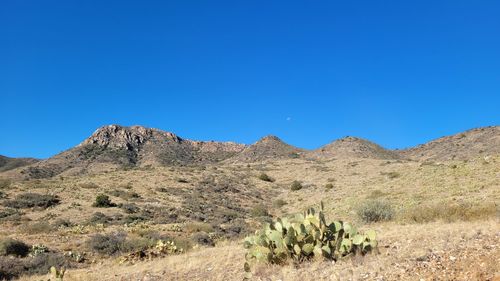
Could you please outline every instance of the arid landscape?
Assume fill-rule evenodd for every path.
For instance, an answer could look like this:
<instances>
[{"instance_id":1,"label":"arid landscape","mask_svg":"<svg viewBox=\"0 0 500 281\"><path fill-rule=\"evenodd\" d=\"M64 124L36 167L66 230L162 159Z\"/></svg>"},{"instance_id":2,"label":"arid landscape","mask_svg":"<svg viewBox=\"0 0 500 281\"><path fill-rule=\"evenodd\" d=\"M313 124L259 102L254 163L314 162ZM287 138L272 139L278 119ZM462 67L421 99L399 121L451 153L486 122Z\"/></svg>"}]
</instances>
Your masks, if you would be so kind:
<instances>
[{"instance_id":1,"label":"arid landscape","mask_svg":"<svg viewBox=\"0 0 500 281\"><path fill-rule=\"evenodd\" d=\"M389 150L367 140L355 137L345 137L314 150L301 149L288 144L275 136L267 136L251 145L228 142L209 142L188 140L169 132L138 126L109 125L100 128L78 145L45 160L0 157L0 280L57 280L48 270L53 266L58 270L66 268L63 280L283 280L500 280L500 126L478 128L437 139L415 147L398 150ZM299 263L290 261L283 264L253 263L249 273L244 270L246 250L242 240L270 221L304 211L310 207L319 208L320 202L324 204L325 220L340 220L352 223L362 231L373 229L377 234L378 246L365 255L353 254L337 259L308 259Z\"/></svg>"}]
</instances>

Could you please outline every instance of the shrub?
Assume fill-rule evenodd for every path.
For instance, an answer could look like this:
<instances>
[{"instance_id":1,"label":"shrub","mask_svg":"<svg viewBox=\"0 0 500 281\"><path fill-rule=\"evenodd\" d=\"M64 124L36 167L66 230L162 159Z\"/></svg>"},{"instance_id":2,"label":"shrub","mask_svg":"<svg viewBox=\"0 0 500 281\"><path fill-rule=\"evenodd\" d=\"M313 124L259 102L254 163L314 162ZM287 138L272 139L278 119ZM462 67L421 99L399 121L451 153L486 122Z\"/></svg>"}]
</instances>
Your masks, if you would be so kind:
<instances>
[{"instance_id":1,"label":"shrub","mask_svg":"<svg viewBox=\"0 0 500 281\"><path fill-rule=\"evenodd\" d=\"M393 217L393 210L390 204L384 201L378 200L371 200L363 203L358 209L357 213L360 218L365 222L369 223L374 222L391 220Z\"/></svg>"},{"instance_id":2,"label":"shrub","mask_svg":"<svg viewBox=\"0 0 500 281\"><path fill-rule=\"evenodd\" d=\"M10 255L19 257L23 257L27 256L30 250L30 248L28 245L21 241L16 240L9 238L4 239L0 240L0 256L5 256Z\"/></svg>"},{"instance_id":3,"label":"shrub","mask_svg":"<svg viewBox=\"0 0 500 281\"><path fill-rule=\"evenodd\" d=\"M288 203L284 200L282 199L278 199L273 202L273 206L277 208L280 208L287 204Z\"/></svg>"},{"instance_id":4,"label":"shrub","mask_svg":"<svg viewBox=\"0 0 500 281\"><path fill-rule=\"evenodd\" d=\"M12 200L8 200L4 202L4 205L8 207L20 209L21 208L31 208L36 207L44 209L59 204L60 201L58 197L53 195L45 195L34 193L25 193L18 195Z\"/></svg>"},{"instance_id":5,"label":"shrub","mask_svg":"<svg viewBox=\"0 0 500 281\"><path fill-rule=\"evenodd\" d=\"M265 173L261 173L258 178L263 181L270 182L274 182L274 179L269 176Z\"/></svg>"},{"instance_id":6,"label":"shrub","mask_svg":"<svg viewBox=\"0 0 500 281\"><path fill-rule=\"evenodd\" d=\"M138 212L139 211L139 207L136 205L132 203L127 203L120 206L125 212L125 213L129 214L133 214Z\"/></svg>"},{"instance_id":7,"label":"shrub","mask_svg":"<svg viewBox=\"0 0 500 281\"><path fill-rule=\"evenodd\" d=\"M43 221L39 222L37 222L32 224L26 225L21 228L24 233L29 234L33 234L48 233L53 231L54 229L54 227L48 223Z\"/></svg>"},{"instance_id":8,"label":"shrub","mask_svg":"<svg viewBox=\"0 0 500 281\"><path fill-rule=\"evenodd\" d=\"M190 182L186 179L183 178L179 178L178 177L177 182L182 183L187 183Z\"/></svg>"},{"instance_id":9,"label":"shrub","mask_svg":"<svg viewBox=\"0 0 500 281\"><path fill-rule=\"evenodd\" d=\"M262 204L258 204L254 206L251 211L251 215L254 217L268 217L269 215L269 213L266 206Z\"/></svg>"},{"instance_id":10,"label":"shrub","mask_svg":"<svg viewBox=\"0 0 500 281\"><path fill-rule=\"evenodd\" d=\"M88 248L100 254L108 255L112 255L120 252L123 248L124 242L127 234L121 233L115 233L113 234L97 234L91 237L86 243Z\"/></svg>"},{"instance_id":11,"label":"shrub","mask_svg":"<svg viewBox=\"0 0 500 281\"><path fill-rule=\"evenodd\" d=\"M194 234L193 234L191 238L191 240L195 243L199 245L207 246L211 246L211 247L215 246L215 244L211 237L206 233L204 232L198 232Z\"/></svg>"},{"instance_id":12,"label":"shrub","mask_svg":"<svg viewBox=\"0 0 500 281\"><path fill-rule=\"evenodd\" d=\"M328 183L325 185L325 189L330 190L334 188L332 187L334 187L332 183Z\"/></svg>"},{"instance_id":13,"label":"shrub","mask_svg":"<svg viewBox=\"0 0 500 281\"><path fill-rule=\"evenodd\" d=\"M74 222L73 224L70 220L64 219L56 219L52 224L52 226L56 228L65 227L70 227L74 226Z\"/></svg>"},{"instance_id":14,"label":"shrub","mask_svg":"<svg viewBox=\"0 0 500 281\"><path fill-rule=\"evenodd\" d=\"M199 222L193 222L191 223L187 223L184 228L187 233L205 232L208 233L214 232L214 230L213 226L207 223Z\"/></svg>"},{"instance_id":15,"label":"shrub","mask_svg":"<svg viewBox=\"0 0 500 281\"><path fill-rule=\"evenodd\" d=\"M0 179L0 189L5 189L9 188L11 184L11 180L7 179Z\"/></svg>"},{"instance_id":16,"label":"shrub","mask_svg":"<svg viewBox=\"0 0 500 281\"><path fill-rule=\"evenodd\" d=\"M294 180L296 181L293 181L291 185L291 189L292 191L296 191L302 189L303 187L301 183L301 182Z\"/></svg>"},{"instance_id":17,"label":"shrub","mask_svg":"<svg viewBox=\"0 0 500 281\"><path fill-rule=\"evenodd\" d=\"M96 207L103 208L114 207L117 205L113 203L112 203L109 197L110 196L108 196L104 194L99 194L98 196L97 194L94 204L91 206Z\"/></svg>"},{"instance_id":18,"label":"shrub","mask_svg":"<svg viewBox=\"0 0 500 281\"><path fill-rule=\"evenodd\" d=\"M250 272L250 266L248 262L256 261L277 264L284 264L290 258L297 262L301 262L313 258L317 258L321 257L336 260L342 257L356 253L364 254L369 252L377 246L376 235L375 231L369 230L364 234L358 233L355 227L348 223L339 221L334 221L330 223L326 223L325 217L322 211L324 206L321 203L321 210L318 212L312 208L301 214L297 214L289 218L280 218L266 225L254 235L245 238L244 243L245 248L249 250L246 255L245 271Z\"/></svg>"},{"instance_id":19,"label":"shrub","mask_svg":"<svg viewBox=\"0 0 500 281\"><path fill-rule=\"evenodd\" d=\"M91 224L105 224L109 223L114 219L100 212L96 212L89 218L88 223Z\"/></svg>"}]
</instances>

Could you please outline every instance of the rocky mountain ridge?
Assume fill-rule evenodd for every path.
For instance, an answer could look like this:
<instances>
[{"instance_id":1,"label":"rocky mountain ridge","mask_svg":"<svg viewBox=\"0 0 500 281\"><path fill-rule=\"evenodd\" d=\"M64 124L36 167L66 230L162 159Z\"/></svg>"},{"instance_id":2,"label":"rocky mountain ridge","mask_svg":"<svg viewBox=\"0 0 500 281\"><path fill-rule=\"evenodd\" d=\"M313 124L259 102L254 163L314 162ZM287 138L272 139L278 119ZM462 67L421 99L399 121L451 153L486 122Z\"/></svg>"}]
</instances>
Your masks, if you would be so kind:
<instances>
[{"instance_id":1,"label":"rocky mountain ridge","mask_svg":"<svg viewBox=\"0 0 500 281\"><path fill-rule=\"evenodd\" d=\"M200 165L221 163L245 163L298 158L317 160L349 158L368 158L372 159L424 161L431 160L465 160L475 157L496 154L500 154L500 127L496 126L473 129L462 133L437 139L426 144L403 150L389 150L367 140L355 137L346 137L333 142L315 150L305 150L290 145L275 136L266 136L250 146L231 142L197 141L181 138L173 133L141 126L132 126L108 125L97 129L93 134L78 145L48 159L38 162L22 162L28 165L24 167L16 166L8 171L11 175L16 173L24 178L46 178L64 174L73 175L77 174L98 172L106 170L134 167L148 167L178 165ZM0 171L4 171L0 164Z\"/></svg>"}]
</instances>

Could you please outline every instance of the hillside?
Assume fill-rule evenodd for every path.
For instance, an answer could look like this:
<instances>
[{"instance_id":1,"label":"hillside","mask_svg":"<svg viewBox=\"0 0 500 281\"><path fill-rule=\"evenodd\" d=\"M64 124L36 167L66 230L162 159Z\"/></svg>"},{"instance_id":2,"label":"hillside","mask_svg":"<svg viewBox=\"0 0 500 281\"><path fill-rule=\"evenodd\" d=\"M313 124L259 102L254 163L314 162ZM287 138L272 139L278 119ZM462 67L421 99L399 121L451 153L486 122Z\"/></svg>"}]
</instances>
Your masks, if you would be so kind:
<instances>
[{"instance_id":1,"label":"hillside","mask_svg":"<svg viewBox=\"0 0 500 281\"><path fill-rule=\"evenodd\" d=\"M453 135L443 137L415 147L400 151L401 156L417 160L437 160L441 161L446 160L468 160L480 156L496 155L500 153L500 126L491 126L489 127L477 128Z\"/></svg>"},{"instance_id":2,"label":"hillside","mask_svg":"<svg viewBox=\"0 0 500 281\"><path fill-rule=\"evenodd\" d=\"M399 159L400 155L393 151L388 150L374 143L364 139L349 136L335 141L320 148L310 152L308 156L321 159L342 158L360 158L383 159Z\"/></svg>"},{"instance_id":3,"label":"hillside","mask_svg":"<svg viewBox=\"0 0 500 281\"><path fill-rule=\"evenodd\" d=\"M125 168L149 166L183 165L194 164L203 164L217 162L228 158L243 150L246 146L230 142L213 142L195 141L184 139L172 133L140 126L127 127L116 125L109 125L98 129L89 137L77 146L20 171L27 178L46 178L61 174L74 175L92 172L97 172Z\"/></svg>"},{"instance_id":4,"label":"hillside","mask_svg":"<svg viewBox=\"0 0 500 281\"><path fill-rule=\"evenodd\" d=\"M235 156L229 159L228 161L237 162L256 162L260 161L273 159L294 158L298 158L305 151L302 149L300 149L285 143L279 138L275 136L266 136L261 139L255 143L247 147L242 151Z\"/></svg>"},{"instance_id":5,"label":"hillside","mask_svg":"<svg viewBox=\"0 0 500 281\"><path fill-rule=\"evenodd\" d=\"M2 172L6 171L25 166L35 163L39 161L38 159L30 158L13 158L0 155L0 172Z\"/></svg>"}]
</instances>

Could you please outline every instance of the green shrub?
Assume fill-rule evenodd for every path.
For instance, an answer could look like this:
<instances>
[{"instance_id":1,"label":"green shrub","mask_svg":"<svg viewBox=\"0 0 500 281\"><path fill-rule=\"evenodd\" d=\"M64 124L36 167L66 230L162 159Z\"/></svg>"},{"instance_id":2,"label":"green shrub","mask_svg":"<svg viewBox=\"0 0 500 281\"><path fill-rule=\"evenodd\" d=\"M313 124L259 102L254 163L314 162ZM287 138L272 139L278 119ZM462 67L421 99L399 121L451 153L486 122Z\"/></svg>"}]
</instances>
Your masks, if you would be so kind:
<instances>
[{"instance_id":1,"label":"green shrub","mask_svg":"<svg viewBox=\"0 0 500 281\"><path fill-rule=\"evenodd\" d=\"M296 181L293 181L291 185L291 189L292 191L296 191L302 189L303 187L301 183L301 182L294 180Z\"/></svg>"},{"instance_id":2,"label":"green shrub","mask_svg":"<svg viewBox=\"0 0 500 281\"><path fill-rule=\"evenodd\" d=\"M332 187L334 187L332 183L328 183L325 185L325 189L330 190L334 188Z\"/></svg>"},{"instance_id":3,"label":"green shrub","mask_svg":"<svg viewBox=\"0 0 500 281\"><path fill-rule=\"evenodd\" d=\"M88 248L97 253L105 255L113 255L123 250L124 242L126 238L126 234L122 233L113 233L111 234L97 234L91 237L86 243Z\"/></svg>"},{"instance_id":4,"label":"green shrub","mask_svg":"<svg viewBox=\"0 0 500 281\"><path fill-rule=\"evenodd\" d=\"M247 261L245 265L245 269L248 273L250 269L249 263L254 261L275 264L285 264L289 258L296 262L301 262L308 259L321 257L329 259L337 260L342 257L357 253L365 254L377 247L376 234L374 231L370 230L363 234L359 233L354 226L348 223L340 221L334 221L328 224L323 213L323 204L321 204L321 209L318 213L312 207L303 213L287 218L278 218L277 220L265 225L252 236L246 237L244 241L244 246L248 250L245 257Z\"/></svg>"},{"instance_id":5,"label":"green shrub","mask_svg":"<svg viewBox=\"0 0 500 281\"><path fill-rule=\"evenodd\" d=\"M258 204L254 206L251 211L251 215L254 217L268 217L269 215L269 214L268 210L266 206L262 204Z\"/></svg>"},{"instance_id":6,"label":"green shrub","mask_svg":"<svg viewBox=\"0 0 500 281\"><path fill-rule=\"evenodd\" d=\"M16 196L14 199L5 201L4 206L17 209L26 208L31 208L35 207L45 209L55 205L59 204L60 201L58 197L53 195L45 195L34 193L24 193Z\"/></svg>"},{"instance_id":7,"label":"green shrub","mask_svg":"<svg viewBox=\"0 0 500 281\"><path fill-rule=\"evenodd\" d=\"M378 200L370 200L365 202L358 208L357 213L361 220L368 223L374 222L391 220L393 218L394 214L393 210L390 204L384 201Z\"/></svg>"},{"instance_id":8,"label":"green shrub","mask_svg":"<svg viewBox=\"0 0 500 281\"><path fill-rule=\"evenodd\" d=\"M274 179L269 176L265 173L261 173L258 178L263 181L270 182L274 182Z\"/></svg>"},{"instance_id":9,"label":"green shrub","mask_svg":"<svg viewBox=\"0 0 500 281\"><path fill-rule=\"evenodd\" d=\"M97 194L94 204L91 206L96 207L103 208L114 207L117 205L113 203L112 203L108 195L103 194L99 194L98 196Z\"/></svg>"},{"instance_id":10,"label":"green shrub","mask_svg":"<svg viewBox=\"0 0 500 281\"><path fill-rule=\"evenodd\" d=\"M10 255L20 257L24 257L28 255L30 251L30 247L28 245L21 241L15 240L10 238L0 239L0 256L6 256Z\"/></svg>"}]
</instances>

